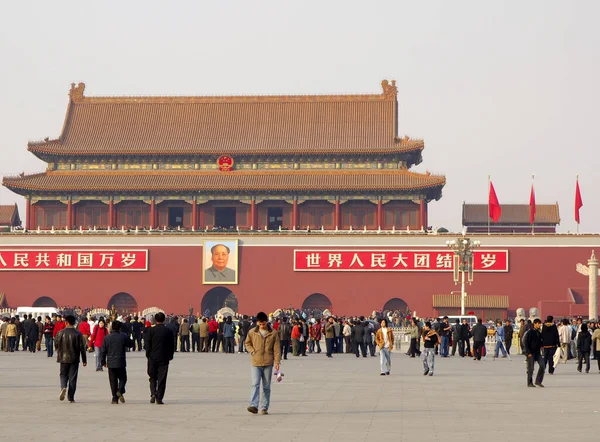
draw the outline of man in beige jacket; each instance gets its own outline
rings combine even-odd
[[[280,366],[281,352],[279,336],[277,331],[273,330],[268,321],[268,316],[263,312],[259,312],[256,317],[257,321],[257,326],[249,331],[245,342],[246,348],[251,356],[252,391],[250,405],[248,408],[249,413],[257,414],[259,407],[259,398],[260,404],[261,414],[267,415],[270,402],[270,386],[273,373],[273,365],[278,372]],[[262,399],[260,396],[260,388],[262,382]]]

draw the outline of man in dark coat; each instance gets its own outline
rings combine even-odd
[[[352,340],[354,343],[355,352],[357,359],[359,356],[359,349],[363,356],[363,357],[367,358],[366,351],[366,346],[364,341],[365,331],[365,326],[362,322],[356,321],[351,334]]]
[[[523,336],[522,341],[522,349],[527,358],[527,386],[530,387],[544,387],[542,383],[543,381],[545,366],[544,360],[541,355],[542,339],[540,331],[541,327],[541,320],[537,317],[533,322],[533,328],[528,330]],[[533,383],[533,377],[534,363],[537,362],[539,367],[536,377],[535,386]]]
[[[112,404],[118,404],[119,399],[124,404],[125,385],[127,381],[126,362],[126,348],[130,348],[134,347],[134,343],[127,334],[122,332],[122,325],[120,321],[113,321],[110,334],[104,338],[101,350],[101,357],[102,365],[108,368],[109,381],[112,394]]]
[[[142,334],[145,328],[143,323],[138,320],[140,319],[136,316],[135,315],[134,320],[131,324],[133,340],[137,345],[137,351],[141,351],[142,349]],[[135,346],[134,349],[135,351]]]
[[[470,355],[470,341],[471,333],[469,325],[467,319],[463,318],[462,323],[459,327],[458,332],[458,336],[459,344],[458,342],[459,355],[462,357]]]
[[[551,376],[554,372],[554,356],[557,349],[560,345],[560,340],[557,326],[555,325],[553,316],[548,316],[541,330],[541,334],[543,353],[544,363],[548,368],[548,372]]]
[[[247,315],[244,315],[242,321],[240,321],[239,326],[239,340],[238,353],[242,353],[245,351],[244,346],[245,340],[249,332],[250,328],[250,323]]]
[[[479,318],[477,324],[473,327],[472,332],[473,340],[474,360],[481,360],[482,352],[486,350],[484,350],[486,337],[487,337],[487,329],[482,323],[482,318]]]
[[[30,314],[28,319],[29,323],[29,326],[27,330],[27,345],[28,349],[31,353],[35,353],[39,333],[39,329],[31,314]]]
[[[510,320],[506,320],[504,327],[504,333],[505,339],[504,343],[506,348],[507,353],[510,355],[510,350],[512,343],[514,333],[514,329]]]
[[[179,326],[178,319],[177,317],[173,317],[166,325],[165,327],[169,329],[172,333],[174,338],[174,351],[177,351],[177,339],[179,331]]]
[[[132,334],[131,325],[131,317],[127,316],[129,317],[124,318],[123,322],[121,323],[121,327],[120,332],[124,334],[129,338],[131,338],[131,332]],[[129,351],[129,348],[127,348],[126,351]]]
[[[150,380],[150,388],[151,396],[150,403],[154,403],[162,405],[165,392],[169,363],[173,358],[175,348],[173,332],[164,325],[165,317],[164,313],[160,312],[155,315],[156,325],[148,330],[146,346],[146,356],[148,360],[148,373]]]
[[[87,364],[87,344],[81,333],[74,328],[76,320],[74,316],[68,314],[65,318],[66,326],[56,335],[54,343],[57,353],[57,362],[60,363],[60,375],[61,391],[59,396],[59,400],[63,401],[66,395],[70,403],[75,403],[74,399],[77,383],[78,372],[80,360],[82,361],[84,368]]]
[[[458,318],[457,318],[454,325],[452,325],[452,345],[451,356],[455,356],[458,343],[459,339],[459,333],[460,323]]]

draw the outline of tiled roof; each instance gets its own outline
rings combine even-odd
[[[71,89],[69,106],[60,139],[29,143],[28,149],[38,155],[230,155],[253,154],[311,155],[318,154],[365,154],[415,152],[419,155],[424,146],[423,141],[397,137],[396,86],[384,80],[382,94],[362,95],[266,96],[186,97],[87,97],[83,95],[84,83]]]
[[[530,225],[530,213],[528,204],[501,204],[502,214],[497,224],[491,223],[494,225],[516,225],[521,224]],[[469,204],[463,203],[463,225],[467,226],[479,224],[487,224],[489,213],[487,204]],[[550,224],[555,225],[560,224],[559,208],[558,203],[554,204],[536,204],[535,224]]]
[[[15,191],[83,191],[87,192],[130,191],[199,191],[203,190],[216,191],[249,191],[256,190],[269,192],[286,191],[317,191],[372,190],[378,191],[417,190],[442,187],[445,183],[445,176],[413,173],[404,169],[390,170],[358,171],[275,171],[185,172],[180,171],[168,172],[69,172],[55,171],[38,174],[3,178],[3,185]]]
[[[13,225],[18,218],[18,209],[16,204],[14,205],[0,205],[0,226],[8,226]]]
[[[470,295],[466,297],[465,304],[465,308],[472,308],[505,309],[509,308],[509,296],[505,295],[478,295],[474,296]],[[443,294],[441,295],[433,295],[433,308],[457,308],[461,307],[461,294]]]

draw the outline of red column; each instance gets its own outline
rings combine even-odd
[[[27,230],[31,230],[32,229],[31,222],[31,213],[32,211],[31,198],[27,198],[26,213],[26,219],[25,226]]]
[[[153,229],[156,228],[156,208],[155,201],[156,200],[152,199],[150,205],[150,222],[151,226],[149,226]]]
[[[34,204],[32,202],[31,206],[31,210],[30,214],[31,218],[31,229],[35,230],[36,228],[37,230],[36,212],[36,208]]]
[[[256,205],[254,197],[251,201],[250,208],[250,219],[251,225],[254,229],[258,228],[257,222],[258,224],[256,209]]]
[[[72,201],[73,200],[69,199],[67,205],[67,226],[69,229],[72,228],[73,224],[73,210]]]
[[[197,202],[198,201],[194,200],[192,202],[192,225],[194,229],[198,229],[198,225],[197,208]]]
[[[384,227],[383,211],[383,207],[381,199],[380,198],[377,202],[377,224],[379,228],[383,229]]]
[[[296,229],[297,226],[298,228],[298,203],[296,198],[294,198],[292,204],[292,230]]]
[[[336,199],[335,202],[335,228],[339,229],[340,227],[341,229],[341,216],[340,203],[339,199]]]
[[[204,217],[204,212],[203,205],[201,205],[198,209],[198,216],[197,214],[198,225],[200,229],[204,229],[205,228]]]
[[[424,199],[420,200],[420,226],[417,226],[418,228],[422,227],[424,229],[428,228],[427,227],[427,205]]]
[[[108,220],[108,225],[111,229],[114,228],[114,204],[112,199],[110,200],[109,201]]]

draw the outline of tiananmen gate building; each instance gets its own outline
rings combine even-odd
[[[134,311],[156,306],[168,312],[187,312],[189,306],[202,313],[228,306],[245,314],[291,307],[330,309],[336,314],[368,314],[374,310],[409,310],[421,316],[459,312],[452,277],[452,251],[445,247],[446,236],[428,233],[428,204],[442,197],[445,176],[409,170],[422,161],[423,141],[399,135],[396,82],[383,81],[380,94],[353,95],[180,97],[92,97],[84,95],[85,84],[72,85],[63,128],[59,138],[29,143],[28,150],[48,164],[44,173],[3,177],[3,185],[27,199],[25,232],[0,234],[0,290],[9,306],[78,305]],[[562,237],[555,235],[481,236],[482,247],[475,254],[475,282],[468,292],[467,307],[483,317],[505,317],[519,308],[535,307],[545,314],[586,314],[586,278],[574,271],[576,262],[585,263],[598,237]]]

